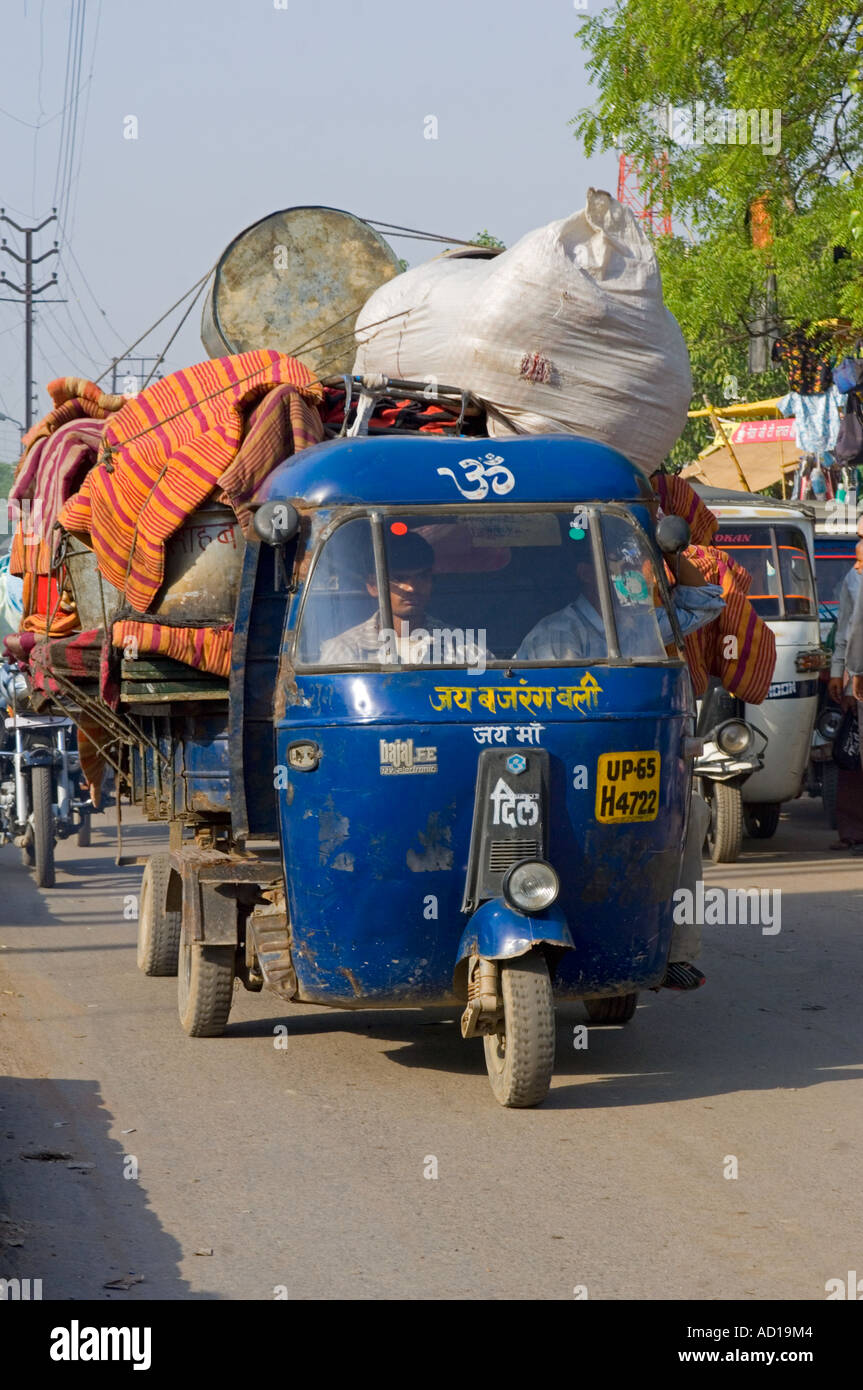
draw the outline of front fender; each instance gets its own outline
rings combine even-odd
[[[456,965],[470,955],[477,955],[487,959],[508,959],[522,956],[542,943],[574,950],[574,943],[563,911],[556,903],[541,913],[529,915],[518,913],[499,898],[486,901],[472,915],[461,937],[456,958]]]

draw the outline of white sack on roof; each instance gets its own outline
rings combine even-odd
[[[605,192],[589,189],[585,209],[527,234],[511,248],[492,259],[441,257],[391,279],[369,298],[357,319],[355,372],[416,380],[428,379],[472,390],[489,408],[489,434],[576,433],[616,447],[648,474],[660,465],[683,429],[692,391],[688,354],[679,326],[663,304],[660,271],[650,242],[633,214]]]

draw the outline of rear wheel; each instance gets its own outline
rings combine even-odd
[[[504,1015],[500,1032],[484,1037],[485,1058],[492,1090],[499,1103],[508,1108],[525,1108],[537,1105],[547,1096],[553,1071],[555,1043],[555,1023],[553,993],[547,963],[540,953],[535,952],[501,964],[499,981]]]
[[[178,968],[178,1007],[181,1024],[187,1035],[195,1037],[214,1037],[222,1034],[227,1023],[232,1003],[235,967],[235,946],[223,947],[200,945],[192,942],[190,931],[184,927],[181,934]]]
[[[822,764],[822,777],[821,792],[823,807],[828,824],[831,829],[836,829],[837,821],[838,766],[830,759]]]
[[[143,874],[139,902],[137,953],[137,965],[147,976],[172,976],[177,975],[182,916],[180,893],[172,894],[172,869],[170,855],[158,854],[150,857]]]
[[[596,1025],[601,1024],[622,1024],[631,1020],[635,1012],[638,999],[638,991],[624,995],[607,998],[585,999],[584,1003],[591,1023]]]
[[[741,791],[724,783],[705,783],[709,791],[708,801],[711,817],[706,838],[707,848],[713,863],[728,863],[737,861],[742,847],[743,831],[743,807]]]
[[[33,803],[33,829],[35,880],[38,887],[45,888],[53,887],[55,883],[54,840],[54,822],[52,800],[53,781],[52,770],[49,766],[36,766],[31,769],[31,783]]]
[[[762,839],[770,839],[775,833],[780,819],[781,805],[777,803],[751,803],[746,806],[746,827],[747,833],[751,838]]]

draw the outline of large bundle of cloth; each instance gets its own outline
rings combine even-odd
[[[10,556],[10,573],[23,579],[23,630],[44,633],[61,636],[76,629],[77,621],[70,604],[59,608],[56,587],[50,584],[53,554],[53,529],[64,503],[79,489],[97,456],[106,419],[124,406],[126,397],[103,393],[96,384],[75,377],[54,379],[47,388],[54,407],[23,437],[25,451],[17,467],[8,507],[15,526]]]
[[[713,547],[712,542],[719,525],[718,520],[686,481],[678,476],[657,473],[650,479],[664,513],[682,516],[690,524],[691,544],[682,553],[699,571],[707,583],[720,586],[726,605],[716,620],[685,637],[685,651],[696,697],[704,694],[711,676],[717,677],[727,691],[747,703],[760,704],[767,695],[776,662],[776,646],[774,633],[755,612],[747,597],[751,582],[751,576],[723,550]]]
[[[249,518],[248,505],[269,470],[280,460],[269,441],[284,441],[290,431],[293,452],[323,439],[323,427],[315,405],[323,399],[322,387],[300,361],[267,349],[207,361],[165,376],[128,401],[105,429],[98,461],[77,493],[62,508],[59,519],[66,530],[83,536],[96,552],[100,573],[124,594],[131,609],[147,613],[164,579],[164,544],[207,497],[215,497],[232,505],[241,520]],[[264,423],[258,422],[263,446],[239,458],[248,414],[274,388],[282,388]]]
[[[663,304],[660,272],[652,245],[634,215],[607,193],[590,188],[584,210],[524,235],[512,248],[490,259],[465,253],[441,257],[394,278],[368,298],[357,320],[355,373],[430,380],[472,391],[487,406],[489,435],[573,433],[616,447],[648,474],[661,464],[684,426],[692,391],[688,353],[677,322]]]

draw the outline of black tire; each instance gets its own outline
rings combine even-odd
[[[711,816],[706,838],[707,850],[713,863],[731,863],[737,860],[741,852],[743,836],[743,803],[740,789],[721,783],[708,784],[710,794],[708,800]]]
[[[77,846],[84,848],[91,846],[91,818],[89,814],[84,813],[79,815],[77,830]]]
[[[823,808],[829,827],[835,830],[837,826],[838,766],[830,759],[822,764],[822,781],[821,792]]]
[[[182,919],[181,900],[172,883],[172,870],[170,856],[165,853],[152,855],[144,869],[139,900],[137,951],[137,967],[148,976],[173,976],[177,975]]]
[[[54,821],[52,805],[53,783],[52,767],[38,766],[31,769],[31,787],[33,807],[34,852],[35,883],[40,888],[52,888],[55,883],[54,844]]]
[[[746,825],[747,833],[751,838],[760,839],[770,839],[775,833],[780,819],[781,807],[780,803],[751,803],[746,806]]]
[[[639,996],[637,991],[624,995],[605,998],[584,999],[584,1002],[591,1024],[597,1025],[608,1024],[624,1024],[631,1020],[635,1013]]]
[[[201,946],[192,943],[188,930],[184,929],[181,934],[178,970],[178,1008],[181,1025],[188,1036],[196,1037],[216,1037],[222,1034],[227,1023],[233,998],[236,947]]]
[[[502,1032],[484,1037],[485,1058],[492,1090],[499,1103],[508,1108],[527,1108],[541,1104],[548,1092],[553,1072],[555,1045],[555,1021],[553,992],[547,964],[541,953],[535,952],[501,964],[500,981],[504,1020]]]

